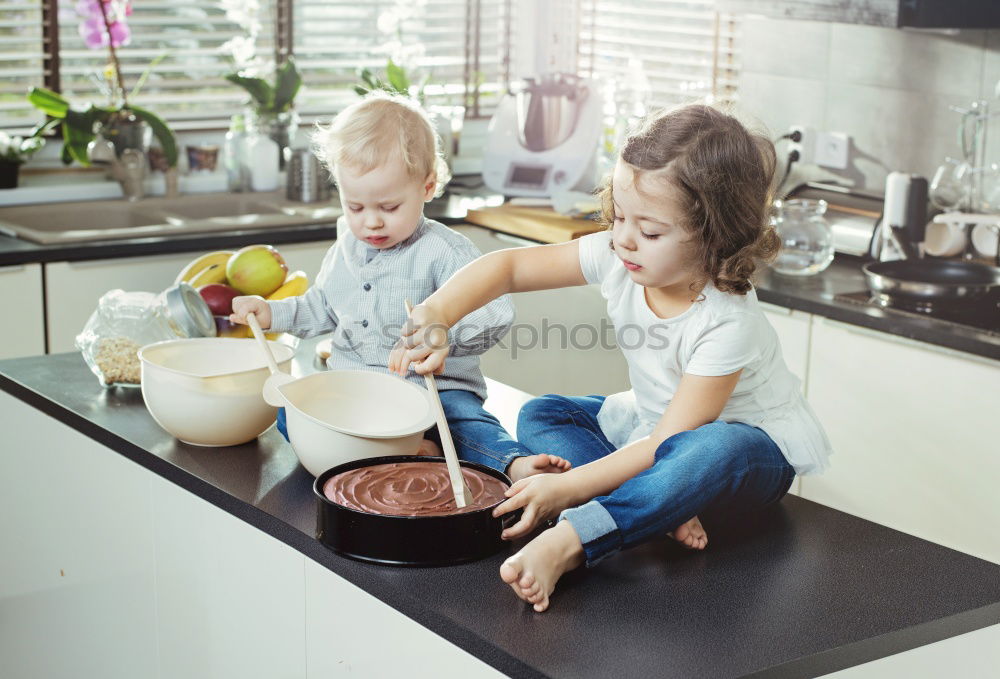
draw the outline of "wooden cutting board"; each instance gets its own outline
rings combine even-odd
[[[525,238],[546,243],[556,243],[567,242],[585,235],[603,230],[604,226],[590,219],[573,218],[562,215],[550,208],[501,205],[470,210],[465,218],[467,222]]]

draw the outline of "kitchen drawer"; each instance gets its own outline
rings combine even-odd
[[[109,290],[119,288],[129,291],[160,291],[171,285],[179,271],[201,251],[190,253],[72,262],[59,262],[46,264],[46,293],[49,341],[49,351],[53,353],[73,351],[75,337],[81,331],[101,296]],[[278,247],[291,271],[302,269],[314,280],[330,242],[283,245]]]
[[[42,264],[26,264],[0,268],[0,294],[7,305],[3,340],[0,344],[0,359],[45,354],[45,328],[42,274]]]
[[[996,493],[996,479],[1000,478],[1000,417],[1000,363],[972,357],[821,318],[814,318],[809,368],[809,400],[830,437],[834,450],[829,471],[821,475],[802,478],[801,496],[902,531],[1000,563],[1000,506]]]
[[[807,391],[808,363],[810,335],[810,314],[762,302],[760,305],[767,319],[777,333],[781,347],[782,355],[786,364],[792,373],[802,381],[803,391]]]

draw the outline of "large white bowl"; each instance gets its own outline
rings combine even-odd
[[[199,338],[166,341],[144,346],[139,352],[141,367],[141,388],[148,410],[162,428],[183,442],[204,446],[232,446],[252,440],[268,429],[275,421],[277,409],[263,401],[262,387],[269,374],[264,356],[256,342],[229,338]],[[274,341],[268,343],[279,366],[288,371],[294,352],[291,347]]]
[[[336,370],[313,374],[281,386],[279,390],[286,401],[286,421],[290,442],[302,465],[315,476],[341,463],[378,456],[415,454],[420,445],[424,432],[434,424],[434,416],[425,390],[399,377],[377,372],[345,370]]]

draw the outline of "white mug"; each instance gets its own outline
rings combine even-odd
[[[966,244],[966,228],[964,224],[956,223],[938,223],[933,221],[927,224],[924,242],[924,249],[925,253],[933,256],[944,257],[954,256],[962,253]]]
[[[987,224],[977,224],[973,229],[970,238],[973,246],[977,253],[984,257],[996,257],[998,248],[1000,244],[1000,234],[998,234],[998,226]]]

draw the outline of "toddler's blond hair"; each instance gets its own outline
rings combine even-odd
[[[412,178],[422,181],[433,173],[437,179],[436,195],[440,195],[450,178],[450,172],[441,155],[441,143],[428,114],[417,102],[409,98],[380,91],[375,91],[338,113],[329,125],[319,125],[312,138],[314,151],[333,176],[337,166],[347,166],[364,174],[395,158],[403,163]]]

